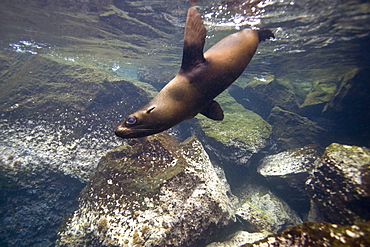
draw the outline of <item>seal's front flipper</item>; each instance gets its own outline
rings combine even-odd
[[[181,70],[186,71],[185,72],[190,70],[200,63],[206,62],[203,55],[203,50],[205,42],[206,33],[206,29],[203,23],[201,16],[197,11],[195,7],[191,7],[188,11],[184,35],[184,39],[183,56],[182,61]]]
[[[275,37],[271,30],[267,29],[261,29],[257,31],[258,33],[259,42],[265,41],[266,39],[275,38]]]
[[[212,100],[200,113],[209,118],[213,120],[223,120],[224,116],[223,111],[220,105],[216,101]]]

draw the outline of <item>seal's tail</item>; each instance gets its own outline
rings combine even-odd
[[[266,39],[275,38],[275,37],[271,30],[267,29],[260,29],[259,31],[258,29],[258,34],[259,42],[265,41]]]

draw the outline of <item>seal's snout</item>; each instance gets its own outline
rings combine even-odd
[[[124,138],[126,137],[126,128],[120,125],[121,126],[118,126],[115,130],[115,135],[119,137]]]

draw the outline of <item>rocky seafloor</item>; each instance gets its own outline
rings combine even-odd
[[[42,37],[42,30],[49,29],[48,44],[62,38],[51,53],[39,51],[45,49],[25,42],[0,51],[0,246],[369,246],[370,208],[370,109],[370,65],[363,59],[335,67],[312,67],[304,83],[282,71],[288,68],[300,69],[290,52],[284,54],[274,53],[281,66],[249,79],[244,76],[217,98],[225,112],[225,121],[215,122],[201,116],[181,124],[166,132],[144,138],[123,141],[113,135],[113,130],[127,114],[147,102],[173,73],[172,67],[177,55],[172,54],[162,64],[130,65],[130,70],[110,70],[98,64],[100,56],[140,56],[156,50],[162,59],[166,54],[159,51],[178,49],[177,45],[156,49],[156,44],[172,37],[179,44],[177,22],[183,13],[176,12],[170,17],[160,1],[154,1],[149,9],[143,1],[83,1],[74,3],[70,1],[30,1],[27,12],[14,2],[3,1],[2,14],[9,19],[2,19],[1,37],[4,44],[6,35],[15,39],[22,29],[16,28],[16,17],[20,15],[27,31],[22,33],[24,40],[36,33]],[[66,57],[76,52],[77,47],[82,54],[94,52],[94,59]],[[306,58],[308,63],[326,55],[319,52],[299,58]],[[277,32],[277,44],[268,43],[278,49],[286,40]],[[340,26],[341,20],[338,16],[334,27],[339,30],[350,30]],[[257,63],[262,60],[267,46],[261,45],[262,56],[256,56]],[[50,26],[44,26],[49,13],[54,13]],[[292,18],[277,23],[288,26],[295,22]],[[366,3],[356,3],[365,15]],[[308,17],[297,17],[296,22],[305,23]],[[187,6],[185,1],[171,7]],[[45,10],[37,16],[32,16],[40,9]],[[350,32],[361,33],[360,27]],[[87,34],[90,45],[84,44]],[[69,14],[69,22],[62,22]],[[95,23],[104,23],[98,29]],[[118,35],[125,38],[115,40]]]

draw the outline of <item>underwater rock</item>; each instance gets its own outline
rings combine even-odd
[[[91,68],[48,56],[0,51],[0,130],[1,134],[0,143],[0,201],[1,205],[0,216],[0,245],[13,246],[53,246],[57,234],[57,230],[63,219],[75,210],[79,193],[96,167],[100,158],[109,150],[121,144],[120,140],[113,135],[114,125],[121,121],[121,111],[128,111],[137,103],[148,98],[148,94],[134,85],[134,81],[122,78]]]
[[[38,167],[28,167],[28,171],[21,171],[0,162],[0,246],[17,246],[21,247],[36,246],[54,246],[58,230],[61,223],[67,215],[71,214],[78,206],[77,199],[80,192],[85,185],[78,180],[65,175],[59,172],[55,172],[48,168],[48,163],[44,163],[43,170]],[[17,166],[22,166],[22,163],[18,161]],[[14,157],[9,155],[7,159],[13,159]]]
[[[115,76],[108,72],[99,71],[99,70],[74,64],[70,62],[55,58],[40,55],[20,54],[9,52],[1,52],[0,56],[7,58],[1,62],[7,66],[1,67],[0,73],[2,84],[0,96],[0,112],[2,116],[9,119],[20,118],[34,118],[38,120],[45,120],[60,121],[76,123],[81,119],[81,113],[90,122],[90,126],[97,121],[117,120],[121,118],[116,113],[119,107],[122,111],[130,109],[133,104],[142,104],[149,99],[149,95],[133,84],[136,81],[125,78]],[[104,112],[104,118],[99,114],[100,112]]]
[[[238,231],[227,238],[229,238],[229,239],[225,241],[221,242],[214,242],[210,244],[209,244],[205,247],[235,247],[240,246],[244,244],[251,243],[253,243],[259,240],[263,239],[269,235],[269,233],[267,232],[258,232],[250,233],[246,231]]]
[[[252,244],[243,245],[243,247],[274,246],[280,247],[297,246],[370,246],[370,222],[359,223],[355,225],[348,225],[344,226],[322,222],[317,223],[306,222],[300,225],[295,226],[280,233],[268,237]]]
[[[277,106],[286,110],[296,112],[299,108],[299,103],[296,97],[297,97],[295,93],[291,87],[290,83],[281,79],[277,79],[271,75],[264,78],[257,78],[249,83],[243,88],[236,86],[230,87],[230,94],[237,99],[238,103],[242,104],[245,108],[250,110],[258,114],[266,119],[270,113],[271,109],[276,106]]]
[[[288,205],[288,204],[275,195],[266,187],[249,184],[240,190],[238,197],[241,203],[240,207],[236,211],[237,218],[242,224],[247,231],[252,232],[266,231],[274,233],[285,229],[288,227],[301,223],[302,221],[298,216]]]
[[[270,187],[293,208],[299,213],[307,214],[310,208],[310,200],[305,191],[305,183],[309,175],[309,173],[321,160],[321,155],[322,153],[318,147],[314,145],[308,145],[303,147],[282,152],[277,154],[264,157],[257,169],[257,172],[267,179]]]
[[[162,133],[144,138],[133,139],[126,144],[110,152],[102,158],[88,185],[81,194],[79,207],[60,231],[57,246],[122,246],[191,246],[197,243],[204,243],[222,227],[233,221],[233,208],[232,197],[228,187],[218,176],[219,171],[215,170],[201,144],[196,138],[192,137],[180,144],[175,138],[166,133]]]
[[[370,146],[370,96],[370,68],[366,69],[354,69],[345,75],[336,90],[332,98],[325,106],[323,110],[323,116],[334,120],[338,126],[337,129],[337,139],[343,142],[359,146],[363,145]]]
[[[217,121],[211,120],[199,114],[197,115],[198,123],[202,130],[202,132],[198,132],[197,134],[202,140],[206,148],[216,155],[220,160],[239,165],[247,165],[249,160],[252,155],[257,153],[266,146],[271,133],[271,126],[258,115],[255,113],[246,109],[234,100],[226,90],[214,99],[219,102],[224,111],[224,119],[221,121]]]
[[[112,74],[58,59],[40,55],[22,54],[11,52],[0,52],[0,80],[2,81],[0,93],[0,129],[4,135],[0,140],[0,158],[5,165],[11,166],[18,172],[29,169],[43,169],[45,163],[48,163],[50,169],[78,179],[82,182],[86,182],[103,154],[121,143],[114,135],[114,126],[119,124],[122,120],[121,112],[128,112],[137,105],[141,105],[149,99],[149,94],[136,86],[137,81],[115,76]],[[7,160],[8,155],[13,155],[13,159]],[[12,166],[16,162],[23,164],[18,166]]]
[[[308,192],[310,196],[322,213],[326,221],[333,223],[344,224],[353,224],[359,221],[370,220],[370,214],[369,210],[370,200],[370,149],[334,143],[327,147],[322,158],[322,162],[315,167],[306,183]]]
[[[276,140],[278,146],[278,150],[287,150],[301,147],[307,145],[311,144],[315,144],[324,146],[329,141],[322,138],[327,131],[316,123],[308,119],[297,114],[292,112],[286,111],[278,107],[274,107],[271,112],[267,120],[273,127],[273,131],[272,136],[274,140]]]
[[[300,105],[300,112],[305,113],[303,114],[313,116],[317,115],[320,115],[324,107],[329,101],[332,97],[336,89],[337,85],[337,81],[315,81],[312,86],[311,90],[307,95],[302,105]]]

